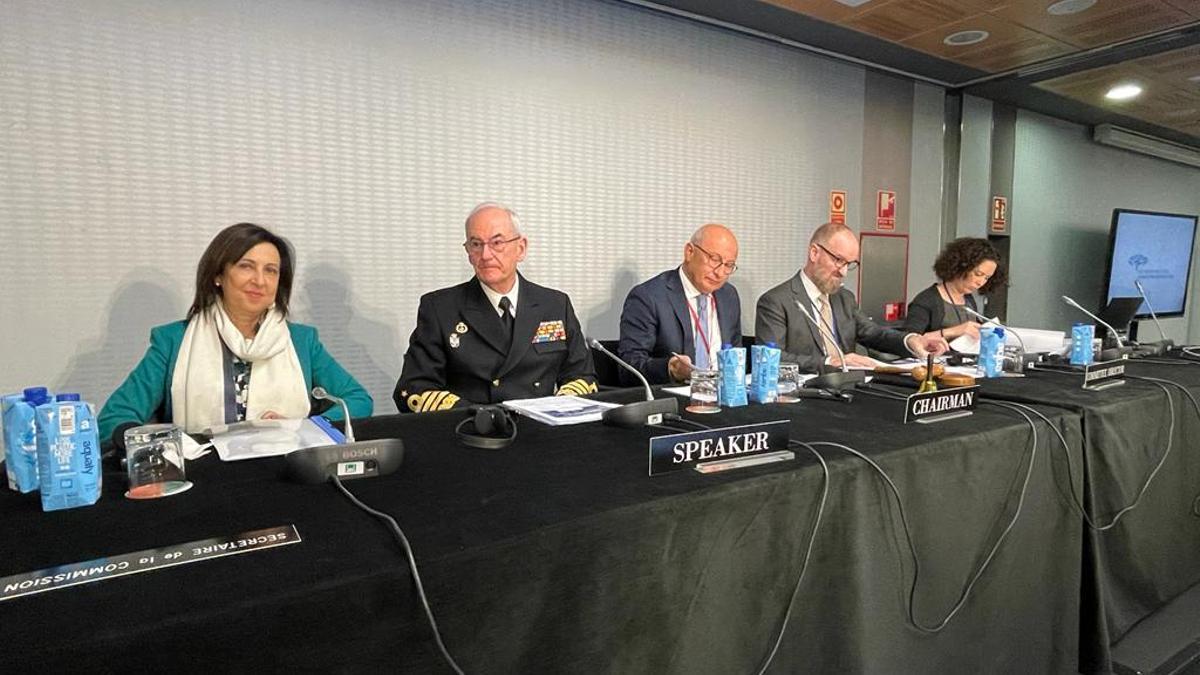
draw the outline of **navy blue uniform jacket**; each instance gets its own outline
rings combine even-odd
[[[534,284],[521,277],[512,343],[504,343],[501,320],[476,278],[455,286],[431,292],[420,298],[417,321],[393,396],[399,410],[419,412],[439,410],[475,403],[496,403],[510,399],[541,397],[557,393],[582,395],[597,391],[590,352],[567,294]]]

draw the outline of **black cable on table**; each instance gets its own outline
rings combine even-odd
[[[955,604],[942,619],[932,625],[924,625],[917,619],[915,609],[915,597],[919,580],[920,568],[915,546],[898,488],[887,473],[874,461],[862,453],[846,445],[829,442],[814,442],[813,445],[827,445],[847,451],[868,463],[883,479],[890,489],[895,500],[913,566],[913,577],[906,599],[906,609],[910,625],[923,632],[933,634],[940,632],[965,605],[971,592],[990,564],[1015,525],[1022,511],[1036,458],[1038,437],[1036,424],[1031,417],[1017,408],[1016,412],[1024,418],[1032,432],[1027,469],[1017,499],[1017,504],[1013,516],[997,538],[984,560],[970,578]],[[870,386],[860,388],[870,395],[904,401],[906,397]],[[1005,403],[989,402],[1007,407]]]
[[[376,510],[362,502],[357,497],[347,490],[337,475],[333,475],[331,479],[338,489],[356,506],[371,515],[385,522],[390,528],[405,553],[416,590],[441,655],[452,669],[459,675],[463,675],[463,671],[449,653],[444,643],[424,590],[410,543],[393,517],[386,513]]]
[[[1136,508],[1173,449],[1173,438],[1175,423],[1174,401],[1170,391],[1159,378],[1152,378],[1126,375],[1127,378],[1147,381],[1161,389],[1167,398],[1169,419],[1166,448],[1160,458],[1143,483],[1136,496],[1130,504],[1118,510],[1109,522],[1103,525],[1097,524],[1087,510],[1075,489],[1069,447],[1064,438],[1055,426],[1051,426],[1059,438],[1066,455],[1072,503],[1078,510],[1090,529],[1099,532],[1106,531],[1116,526],[1124,515]],[[1032,408],[1018,403],[1007,403],[1012,406],[1019,406],[1049,421],[1044,415]],[[1038,368],[1039,372],[1047,372],[1067,375],[1078,374],[1056,369]],[[1165,381],[1170,384],[1183,387],[1177,383]],[[1197,414],[1200,415],[1200,406],[1197,406]],[[1185,392],[1192,399],[1190,392]],[[1194,397],[1191,402],[1196,403]],[[994,401],[987,402],[998,403]]]
[[[758,675],[763,675],[770,665],[780,646],[797,599],[802,580],[808,566],[816,537],[822,518],[828,494],[830,479],[830,473],[826,461],[810,444],[798,441],[790,440],[788,446],[797,446],[806,448],[816,457],[822,466],[823,474],[822,492],[816,515],[815,515],[809,535],[809,540],[801,566],[782,621],[771,650],[758,671]]]

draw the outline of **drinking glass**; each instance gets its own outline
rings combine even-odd
[[[182,447],[182,430],[173,424],[151,424],[132,428],[125,431],[126,465],[129,482],[129,489],[125,496],[134,499],[151,499],[179,493],[192,487],[192,483],[186,480]]]

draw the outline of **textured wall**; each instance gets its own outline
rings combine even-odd
[[[864,75],[862,69],[625,5],[587,0],[230,1],[77,3],[58,0],[9,0],[0,6],[0,201],[4,243],[0,250],[0,343],[4,349],[0,391],[44,383],[101,403],[142,355],[150,326],[181,318],[191,298],[195,262],[214,232],[243,219],[271,226],[296,244],[300,266],[293,301],[297,319],[316,324],[331,352],[372,391],[381,413],[394,410],[389,398],[422,292],[468,278],[460,222],[474,203],[491,198],[508,202],[523,215],[531,241],[525,272],[531,279],[569,291],[588,333],[615,338],[622,297],[635,282],[677,263],[685,237],[701,222],[725,221],[743,240],[737,284],[751,325],[756,296],[795,271],[808,232],[826,218],[828,188],[861,185]]]

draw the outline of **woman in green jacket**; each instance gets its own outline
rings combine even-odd
[[[368,392],[324,350],[313,327],[286,321],[294,273],[294,257],[289,243],[257,224],[242,223],[225,228],[211,242],[198,263],[195,296],[186,320],[153,328],[149,348],[140,363],[106,402],[99,416],[100,438],[122,447],[125,429],[153,421],[171,421],[189,433],[244,420],[308,417],[313,411],[312,388],[318,386],[345,400],[353,417],[370,417],[374,404]],[[323,414],[332,420],[343,417],[339,405]]]

